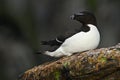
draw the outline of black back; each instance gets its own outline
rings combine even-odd
[[[75,14],[71,16],[71,19],[78,21],[81,23],[82,23],[82,25],[79,30],[76,31],[76,29],[74,32],[68,33],[67,32],[63,35],[59,36],[55,39],[47,41],[42,41],[41,44],[44,45],[56,46],[60,46],[66,39],[79,32],[83,31],[84,32],[88,32],[90,29],[90,27],[86,25],[88,24],[92,24],[96,26],[97,24],[96,19],[94,15],[94,14],[91,13],[87,11],[82,11],[84,12],[76,13]]]

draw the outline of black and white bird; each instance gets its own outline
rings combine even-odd
[[[87,11],[82,11],[84,12],[80,12],[75,14],[71,16],[71,19],[78,21],[81,23],[82,23],[82,25],[78,31],[76,32],[71,33],[66,35],[60,36],[59,35],[56,39],[48,41],[42,41],[43,46],[44,45],[55,46],[59,46],[57,50],[56,48],[56,50],[52,52],[48,51],[45,51],[44,54],[54,57],[57,57],[66,56],[64,55],[69,56],[73,54],[73,53],[80,52],[93,49],[97,48],[98,44],[99,46],[100,38],[100,34],[97,28],[97,22],[95,17],[94,14],[91,13]]]

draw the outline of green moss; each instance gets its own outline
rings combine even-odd
[[[70,65],[70,62],[66,62],[62,65],[66,68]]]
[[[60,75],[62,74],[58,71],[56,71],[54,72],[55,80],[60,80]]]
[[[120,51],[120,48],[116,48],[116,49]]]
[[[107,58],[106,57],[102,57],[100,60],[101,63],[106,63],[107,62]]]

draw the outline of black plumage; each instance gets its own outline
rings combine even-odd
[[[41,41],[42,46],[43,45],[56,46],[60,46],[66,39],[79,32],[84,31],[82,32],[87,32],[91,29],[85,24],[90,24],[97,25],[96,19],[94,15],[94,14],[91,13],[87,11],[82,11],[84,12],[77,13],[71,16],[71,19],[74,20],[78,21],[82,23],[82,26],[78,29],[80,30],[75,30],[74,32],[68,33],[67,32],[63,35],[58,36],[56,39],[54,39],[46,41]]]

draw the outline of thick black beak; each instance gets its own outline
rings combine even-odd
[[[75,18],[79,16],[83,16],[84,15],[81,11],[80,13],[77,13],[69,17],[73,20],[75,20]]]
[[[84,14],[85,13],[81,12],[79,13],[73,14],[79,16],[83,16]]]

